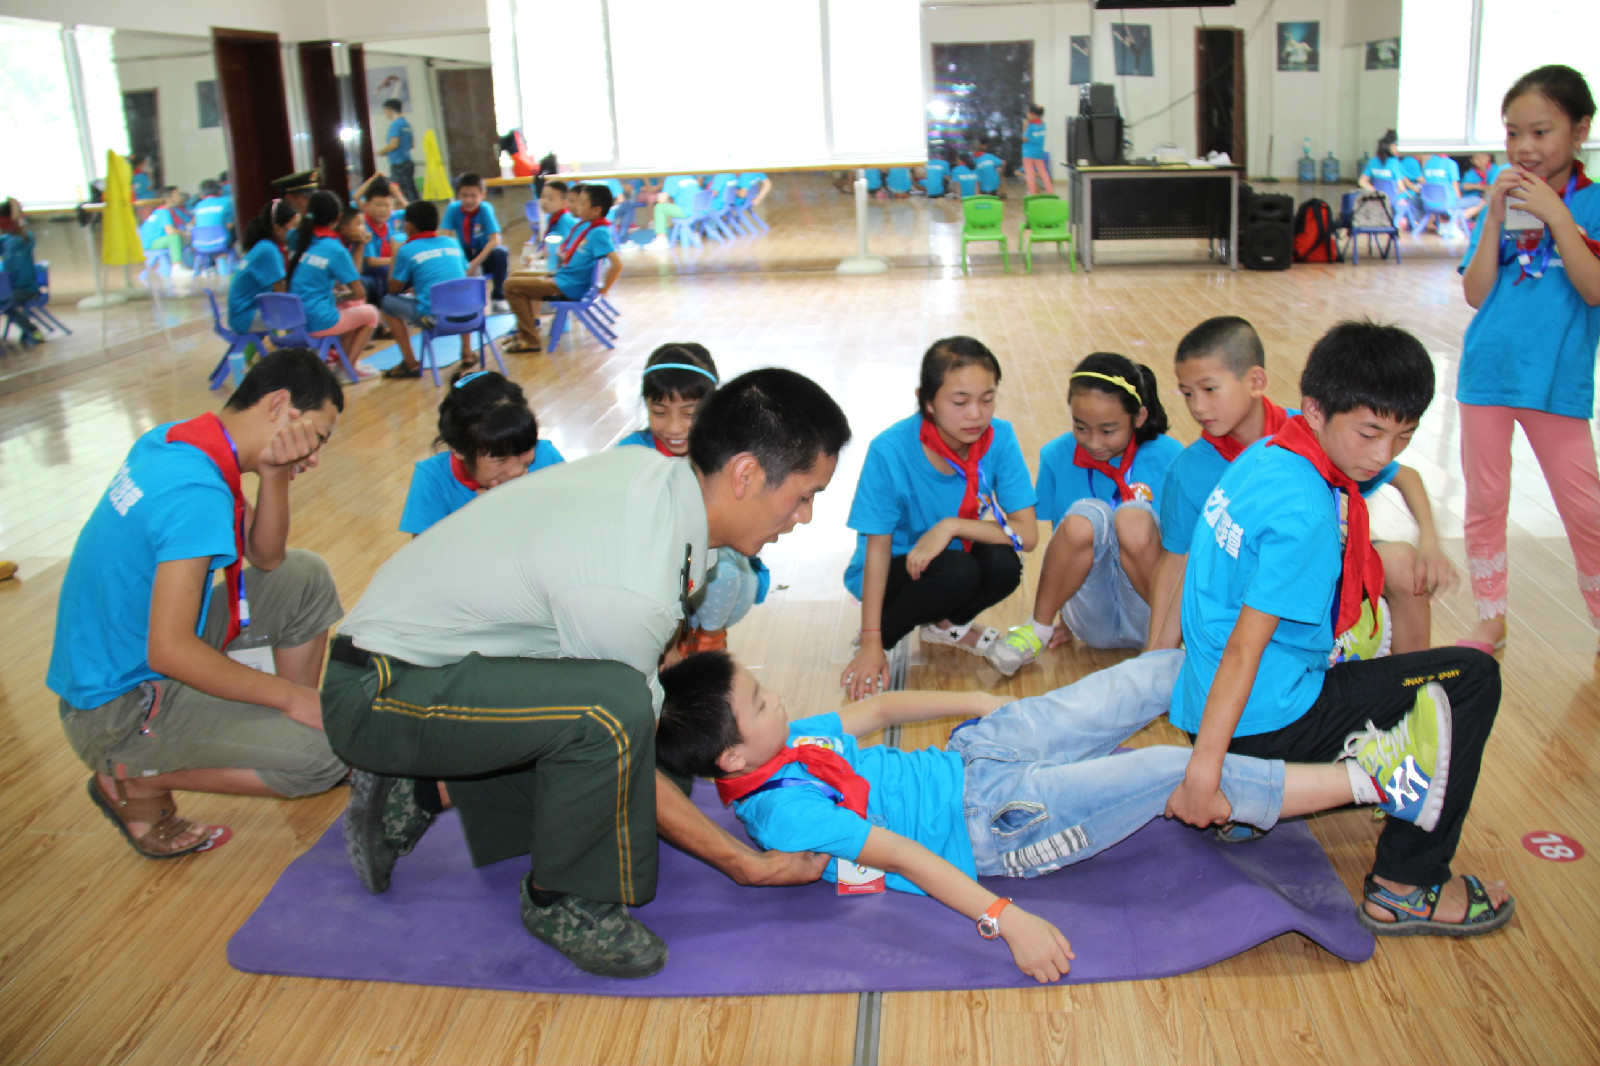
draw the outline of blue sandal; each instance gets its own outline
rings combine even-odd
[[[1370,875],[1365,878],[1363,903],[1357,905],[1357,918],[1362,926],[1378,936],[1438,935],[1457,937],[1477,936],[1491,932],[1506,924],[1515,912],[1514,899],[1509,897],[1498,909],[1493,906],[1480,880],[1472,875],[1460,875],[1467,886],[1468,902],[1466,917],[1460,922],[1441,922],[1433,919],[1442,890],[1442,884],[1419,888],[1408,895],[1401,896],[1379,884]],[[1365,905],[1369,901],[1394,915],[1393,921],[1378,920],[1368,914]]]
[[[1211,831],[1213,838],[1218,842],[1224,844],[1236,844],[1251,843],[1260,839],[1267,835],[1268,831],[1246,823],[1231,822],[1224,825],[1214,827]]]

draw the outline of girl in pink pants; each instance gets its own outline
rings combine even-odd
[[[1588,235],[1600,233],[1600,187],[1592,184],[1574,153],[1588,136],[1596,104],[1583,76],[1568,66],[1552,65],[1525,74],[1506,94],[1502,107],[1510,166],[1492,184],[1462,271],[1466,300],[1479,310],[1466,332],[1458,380],[1462,456],[1467,493],[1465,527],[1467,562],[1480,620],[1460,643],[1491,651],[1504,644],[1507,603],[1506,535],[1513,429],[1519,422],[1530,440],[1554,497],[1575,556],[1578,582],[1591,621],[1600,628],[1600,484],[1592,430],[1596,350],[1600,345],[1600,245]]]

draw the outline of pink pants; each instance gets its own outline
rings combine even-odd
[[[1502,616],[1507,612],[1507,527],[1512,465],[1511,446],[1515,425],[1520,423],[1533,448],[1553,496],[1574,554],[1579,587],[1593,623],[1600,628],[1600,475],[1597,471],[1595,446],[1590,421],[1531,409],[1460,404],[1461,452],[1466,485],[1465,540],[1468,570],[1480,620]]]
[[[1045,160],[1024,157],[1023,162],[1023,173],[1028,194],[1032,195],[1036,192],[1035,183],[1036,178],[1044,192],[1053,192],[1053,184],[1048,171]]]
[[[345,304],[339,307],[339,319],[334,325],[326,329],[310,332],[308,335],[314,338],[333,336],[341,337],[360,327],[376,327],[380,317],[377,308],[364,302]],[[352,358],[361,353],[350,353]]]

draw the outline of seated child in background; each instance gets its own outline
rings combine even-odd
[[[418,536],[483,493],[525,474],[565,461],[553,443],[539,439],[537,421],[520,386],[491,370],[456,375],[438,408],[438,433],[433,446],[445,445],[446,449],[416,463],[399,526],[399,531]]]
[[[957,157],[957,164],[951,169],[951,179],[957,187],[962,199],[978,194],[978,177],[968,156],[963,155]]]
[[[131,190],[133,198],[136,202],[148,199],[154,195],[153,180],[150,173],[148,156],[134,152],[127,157],[131,170]]]
[[[689,454],[688,434],[699,405],[718,385],[717,367],[705,347],[694,342],[662,344],[648,358],[642,377],[641,394],[648,412],[648,427],[622,438],[617,445],[651,447],[667,457],[682,458]],[[766,566],[756,557],[748,557],[728,546],[714,549],[702,593],[691,597],[687,628],[677,647],[682,654],[726,648],[728,628],[743,618],[754,605],[764,600],[769,580]]]
[[[471,172],[460,175],[456,184],[457,199],[446,208],[439,231],[440,235],[458,238],[466,258],[469,276],[481,272],[491,278],[491,311],[504,314],[508,309],[504,290],[510,255],[503,246],[500,226],[492,205],[485,201],[485,187],[480,176]]]
[[[273,200],[246,224],[242,240],[245,255],[239,268],[230,279],[228,295],[228,326],[235,332],[250,332],[264,329],[259,317],[256,297],[266,292],[283,292],[286,286],[287,266],[284,245],[289,233],[300,219],[293,206],[285,200]],[[246,354],[247,362],[262,353]]]
[[[719,651],[691,656],[659,674],[665,697],[656,735],[657,763],[672,773],[710,777],[756,843],[768,849],[819,852],[835,858],[822,875],[846,894],[892,889],[929,895],[977,923],[980,936],[1004,939],[1021,971],[1044,983],[1068,972],[1073,951],[1059,929],[975,882],[978,876],[1034,877],[1091,858],[1162,815],[1167,794],[1182,780],[1187,752],[1181,747],[1147,747],[1116,755],[1113,749],[1166,707],[1183,656],[1168,650],[1125,662],[1049,694],[1015,701],[981,692],[897,692],[881,694],[830,713],[789,721],[781,697],[759,685],[754,674]],[[1345,804],[1379,802],[1377,783],[1413,752],[1398,742],[1387,751],[1373,743],[1341,764],[1301,765],[1229,755],[1223,760],[1221,785],[1230,817],[1266,828],[1279,820]],[[952,733],[947,750],[904,751],[887,745],[860,747],[856,739],[892,724],[972,715]],[[1423,816],[1390,804],[1397,819]]]
[[[1024,178],[1028,194],[1032,195],[1041,190],[1046,193],[1053,192],[1053,183],[1047,167],[1045,145],[1047,131],[1043,119],[1044,107],[1033,103],[1028,109],[1027,121],[1025,126],[1022,150]]]
[[[1496,163],[1493,152],[1482,152],[1472,155],[1470,168],[1461,176],[1461,193],[1462,217],[1467,220],[1474,219],[1483,209],[1488,189],[1503,170],[1509,169],[1507,164]]]
[[[185,199],[185,194],[176,187],[168,187],[163,193],[164,203],[149,214],[138,229],[141,243],[147,254],[163,250],[168,252],[172,271],[180,273],[185,271],[183,258],[186,246],[186,234],[181,224],[178,213]]]
[[[863,172],[866,183],[867,194],[881,197],[885,195],[883,184],[883,171],[878,168],[865,168]]]
[[[226,230],[231,244],[233,239],[235,212],[232,198],[223,194],[220,184],[215,179],[206,179],[200,183],[199,193],[200,197],[193,207],[192,216],[194,231],[213,228]]]
[[[1002,159],[991,152],[989,142],[981,139],[972,165],[978,180],[979,191],[986,195],[1000,195],[1004,170],[1004,163]]]
[[[664,182],[662,196],[656,200],[653,212],[653,228],[655,235],[649,247],[660,250],[668,247],[671,224],[674,219],[687,217],[692,211],[695,199],[701,190],[698,180],[688,175],[669,176]]]
[[[945,158],[935,156],[930,158],[924,170],[922,185],[926,194],[930,199],[945,196],[951,172],[950,162]]]
[[[1426,185],[1441,187],[1446,191],[1446,204],[1448,209],[1455,210],[1461,201],[1461,175],[1459,166],[1454,159],[1446,155],[1434,153],[1422,165],[1419,187]],[[1437,231],[1439,224],[1436,217],[1433,224]]]
[[[885,185],[890,196],[894,198],[906,198],[910,196],[912,188],[911,172],[909,168],[901,167],[894,167],[887,170],[885,181]]]
[[[993,416],[1002,371],[995,355],[977,339],[957,335],[936,341],[923,356],[916,397],[919,411],[887,428],[871,442],[856,489],[847,524],[858,533],[858,545],[843,577],[846,588],[862,602],[859,648],[840,678],[852,700],[876,693],[889,682],[886,652],[920,624],[923,643],[954,646],[980,656],[1000,634],[992,627],[973,627],[975,616],[1013,593],[1022,579],[1020,552],[1032,551],[1037,542],[1033,483],[1011,425]]]
[[[1500,704],[1499,664],[1480,650],[1454,647],[1330,664],[1336,636],[1359,622],[1363,599],[1376,603],[1383,586],[1382,564],[1369,541],[1367,508],[1357,483],[1373,478],[1403,450],[1436,392],[1432,360],[1414,336],[1394,327],[1348,322],[1334,327],[1313,346],[1300,381],[1303,412],[1235,458],[1207,499],[1190,547],[1180,616],[1187,652],[1172,698],[1171,723],[1196,739],[1186,772],[1168,802],[1168,813],[1196,826],[1226,821],[1231,801],[1219,787],[1227,754],[1310,762],[1328,762],[1364,743],[1384,747],[1408,736],[1417,753],[1379,781],[1388,796],[1436,811],[1437,821],[1413,824],[1391,816],[1384,825],[1357,919],[1376,935],[1477,935],[1509,921],[1514,906],[1504,884],[1452,877],[1450,868],[1476,787],[1483,750]],[[1439,802],[1432,794],[1446,776],[1449,790]]]
[[[1158,569],[1149,630],[1150,647],[1176,647],[1180,636],[1179,602],[1190,545],[1212,489],[1244,448],[1275,432],[1298,411],[1278,407],[1265,397],[1268,381],[1261,342],[1249,321],[1228,315],[1207,320],[1180,340],[1175,359],[1179,388],[1202,433],[1172,464],[1159,497],[1162,556]],[[1416,470],[1392,461],[1359,485],[1365,499],[1392,482],[1420,528],[1417,548],[1403,541],[1384,541],[1376,545],[1385,572],[1384,596],[1367,609],[1377,620],[1338,634],[1337,656],[1369,659],[1391,650],[1395,653],[1421,651],[1431,643],[1431,596],[1455,589],[1460,576],[1440,547],[1426,490]]]
[[[553,235],[563,239],[577,223],[576,216],[567,209],[568,182],[558,180],[551,180],[545,182],[539,198],[540,209],[544,217],[544,226],[540,235],[541,242]]]
[[[711,175],[707,181],[706,186],[715,195],[720,198],[726,188],[730,185],[738,186],[738,175],[734,172],[724,172]]]
[[[396,211],[397,206],[402,212],[407,205],[404,195],[381,174],[374,174],[357,191],[363,225],[359,265],[368,301],[377,307],[389,290],[388,282],[396,250],[406,239]]]
[[[763,172],[744,172],[738,175],[741,199],[747,201],[752,208],[762,203],[770,193],[772,186],[772,180]]]
[[[0,206],[0,264],[11,283],[12,299],[6,317],[19,331],[20,342],[25,347],[42,342],[45,338],[21,305],[39,294],[34,257],[35,238],[28,226],[21,204],[9,196]]]
[[[1040,453],[1038,487],[1040,517],[1052,522],[1055,528],[1044,556],[1031,619],[1015,627],[984,654],[990,665],[1009,677],[1044,651],[1076,637],[1091,649],[1137,648],[1146,643],[1155,570],[1160,560],[1160,530],[1156,516],[1157,490],[1183,446],[1166,434],[1167,420],[1152,370],[1113,353],[1094,353],[1081,362],[1070,377],[1068,399],[1074,429],[1044,446]]]
[[[310,196],[293,245],[296,249],[288,264],[289,292],[299,297],[304,307],[309,337],[336,337],[359,377],[375,376],[376,372],[357,362],[380,318],[376,309],[364,302],[364,291],[355,264],[336,228],[343,212],[338,196],[329,190],[318,190]],[[337,358],[330,350],[329,360]]]
[[[610,190],[602,184],[587,184],[580,187],[576,195],[578,221],[562,241],[558,252],[556,270],[552,277],[527,274],[514,275],[507,284],[506,294],[517,319],[518,331],[514,341],[505,350],[514,353],[539,351],[538,316],[542,300],[579,300],[596,284],[597,265],[603,260],[610,262],[606,276],[598,283],[600,294],[608,293],[623,268],[606,215],[612,205]]]
[[[384,372],[386,379],[420,378],[421,369],[410,339],[410,328],[423,326],[432,315],[432,288],[439,283],[466,277],[466,261],[458,240],[437,234],[439,213],[436,204],[420,200],[406,207],[403,223],[407,237],[396,250],[381,307],[385,322],[401,353],[402,362]],[[467,333],[460,336],[461,370],[472,369],[477,361]]]

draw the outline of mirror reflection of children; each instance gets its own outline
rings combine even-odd
[[[20,342],[24,348],[44,341],[44,336],[21,306],[38,294],[34,254],[35,238],[29,227],[21,204],[9,196],[0,206],[0,265],[10,281],[12,290],[11,307],[5,312],[9,322],[18,329]]]
[[[282,292],[286,289],[287,259],[284,249],[288,236],[300,219],[292,204],[280,198],[267,204],[259,215],[246,224],[243,237],[244,259],[230,279],[228,298],[228,327],[236,332],[252,332],[266,329],[260,321],[256,298],[264,292]]]
[[[387,292],[382,299],[381,312],[403,360],[383,373],[387,379],[415,379],[421,377],[421,367],[412,345],[409,330],[426,324],[432,317],[432,290],[436,284],[466,277],[466,261],[458,240],[437,234],[439,214],[436,203],[419,201],[406,207],[404,219],[405,240],[398,247],[387,280]],[[460,335],[460,370],[469,370],[477,365],[477,354],[472,347],[469,333]]]
[[[1022,151],[1023,163],[1023,173],[1028,195],[1041,191],[1047,193],[1053,192],[1053,184],[1046,165],[1044,108],[1036,103],[1029,106],[1027,122],[1025,126]]]
[[[186,194],[176,187],[169,187],[163,191],[164,204],[152,211],[138,229],[142,246],[147,254],[163,251],[168,252],[170,269],[175,274],[187,274],[183,259],[186,243],[186,232],[181,223],[179,214],[186,199]]]
[[[1470,168],[1462,175],[1461,185],[1462,195],[1462,217],[1466,220],[1473,220],[1482,212],[1488,190],[1498,176],[1508,168],[1509,164],[1497,163],[1493,152],[1480,152],[1472,155]]]

